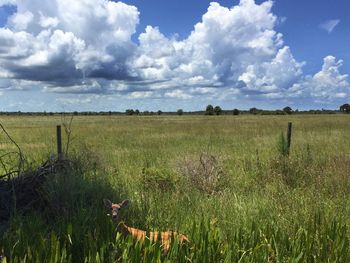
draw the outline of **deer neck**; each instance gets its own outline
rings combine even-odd
[[[117,231],[123,235],[123,236],[127,236],[129,233],[128,226],[123,222],[121,221],[117,223]]]

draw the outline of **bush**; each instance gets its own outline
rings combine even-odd
[[[164,192],[174,190],[179,177],[174,172],[164,169],[162,169],[154,167],[149,167],[151,168],[143,168],[142,171],[140,180],[143,190],[150,191],[159,191]]]
[[[227,186],[227,181],[228,177],[223,168],[220,161],[215,156],[208,154],[201,154],[200,158],[195,160],[191,159],[186,161],[185,162],[184,166],[180,168],[182,175],[189,180],[192,186],[196,188],[202,192],[209,194],[213,194],[222,190]]]
[[[274,176],[272,178],[276,178],[280,179],[286,185],[293,188],[300,187],[307,187],[312,186],[318,188],[324,188],[325,185],[323,179],[323,168],[321,168],[319,163],[318,163],[313,160],[314,156],[311,151],[309,145],[306,145],[304,151],[297,153],[293,158],[279,154],[277,157],[270,160],[270,171],[267,173]]]

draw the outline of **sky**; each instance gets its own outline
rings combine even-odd
[[[286,106],[301,110],[315,108],[336,109],[344,103],[350,103],[350,0],[266,0],[226,0],[214,2],[203,0],[178,0],[174,1],[154,0],[126,0],[122,2],[103,0],[53,0],[44,2],[40,0],[0,0],[0,111],[124,111],[128,109],[174,111],[181,109],[188,111],[205,109],[208,104],[219,105],[224,109],[248,109],[252,107],[267,109],[280,109]]]

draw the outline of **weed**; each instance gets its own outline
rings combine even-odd
[[[282,132],[277,143],[277,147],[278,151],[281,156],[287,156],[289,155],[289,151],[288,142],[283,132]]]
[[[180,169],[183,176],[189,180],[192,186],[203,192],[207,194],[212,194],[220,191],[227,187],[227,181],[228,177],[224,170],[222,165],[218,158],[213,155],[207,154],[202,153],[198,159],[190,159],[185,161],[184,165]]]
[[[177,182],[179,179],[177,175],[173,172],[169,170],[165,169],[162,169],[154,167],[149,167],[151,168],[143,168],[142,171],[140,178],[140,182],[141,186],[144,191],[158,191],[165,192],[170,191],[175,189]]]

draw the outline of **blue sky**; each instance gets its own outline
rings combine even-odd
[[[265,1],[258,0],[210,1],[180,0],[174,1],[150,0],[146,1],[132,0],[117,2],[102,0],[78,0],[73,2],[66,0],[43,2],[39,0],[18,1],[14,0],[0,0],[0,111],[59,111],[112,110],[123,111],[128,108],[137,108],[141,110],[174,110],[181,108],[188,110],[204,109],[207,104],[221,105],[224,109],[257,107],[269,109],[281,108],[289,104],[294,109],[327,108],[338,108],[341,104],[350,102],[350,31],[350,1],[344,0],[287,0]]]

